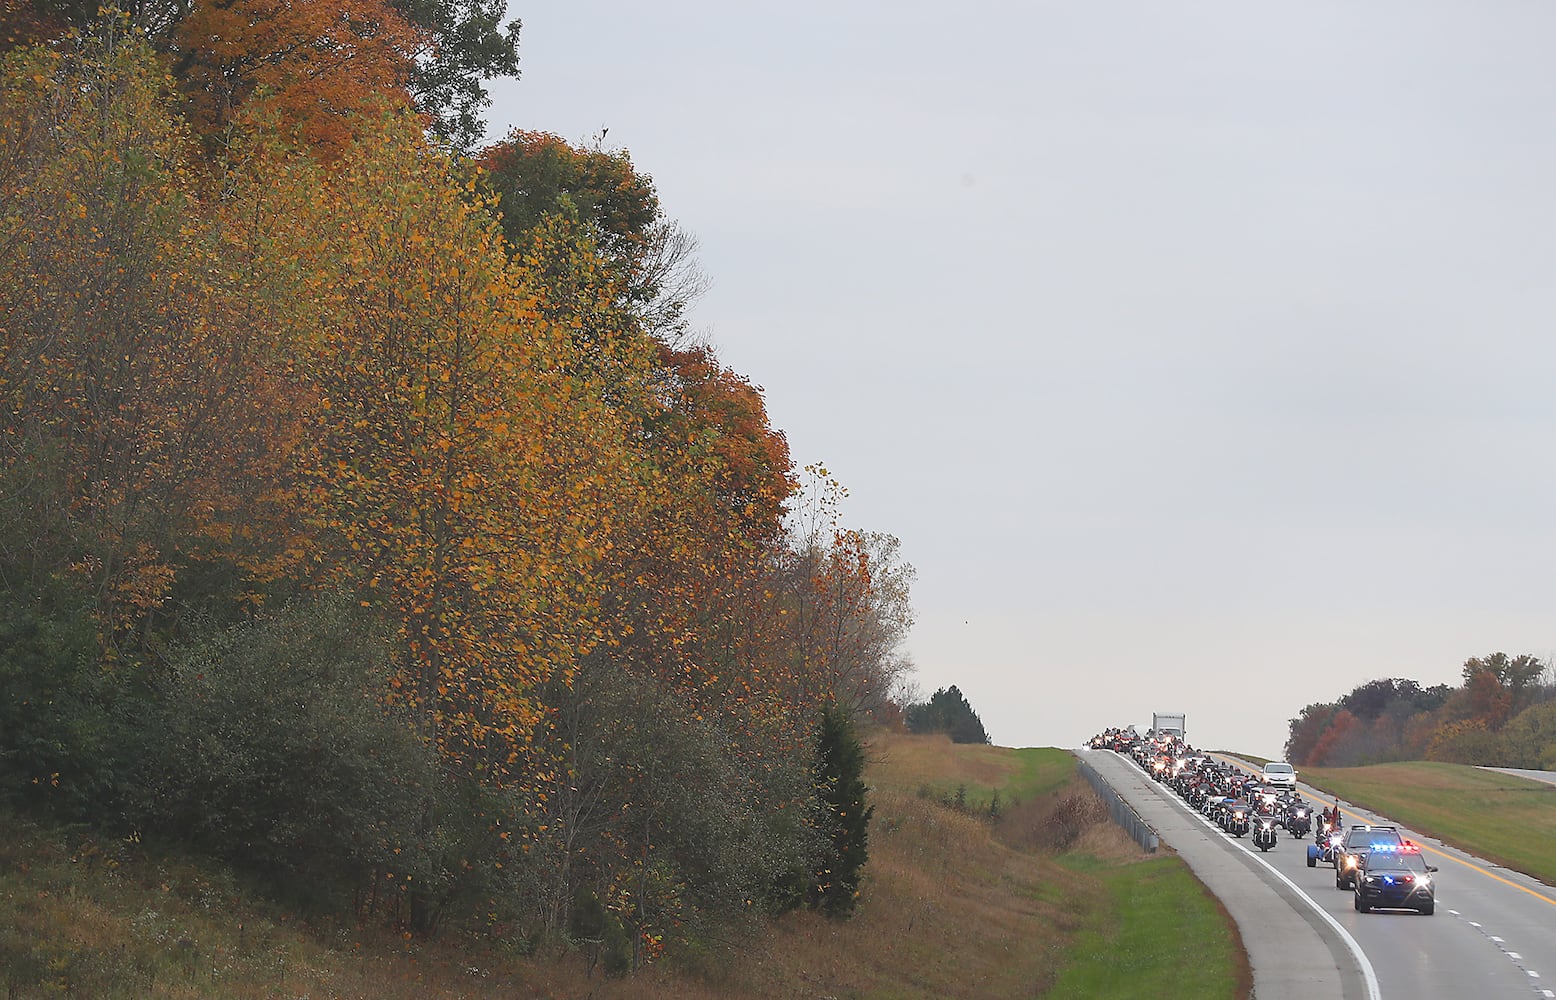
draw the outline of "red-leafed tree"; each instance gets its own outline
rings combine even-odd
[[[1328,723],[1309,756],[1309,764],[1319,766],[1337,763],[1337,758],[1349,740],[1354,739],[1363,728],[1359,720],[1347,710],[1341,708]]]
[[[1290,731],[1285,747],[1286,759],[1298,765],[1313,765],[1319,762],[1314,752],[1325,730],[1339,709],[1335,703],[1314,703],[1306,706],[1298,716],[1289,722]]]

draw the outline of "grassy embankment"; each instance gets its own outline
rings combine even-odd
[[[1414,830],[1510,868],[1530,874],[1544,883],[1556,885],[1556,786],[1464,765],[1418,761],[1349,768],[1301,768],[1300,778],[1309,784],[1398,821]]]
[[[1145,856],[1109,821],[1063,751],[953,746],[942,739],[877,735],[870,745],[874,816],[862,906],[854,919],[841,923],[807,914],[788,914],[719,959],[707,955],[694,964],[666,960],[622,982],[587,976],[576,953],[521,954],[510,944],[451,932],[430,943],[350,922],[301,921],[246,891],[239,878],[203,862],[0,814],[0,981],[10,997],[53,996],[204,998],[335,997],[410,998],[587,997],[596,998],[913,998],[1243,996],[1250,985],[1245,960],[1225,914],[1174,856]],[[963,790],[968,811],[947,808],[924,789]],[[998,791],[1004,808],[997,824],[977,815]]]

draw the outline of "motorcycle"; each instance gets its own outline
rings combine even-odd
[[[1316,866],[1319,861],[1332,864],[1335,858],[1334,851],[1343,841],[1343,833],[1337,829],[1331,830],[1327,824],[1321,824],[1320,832],[1316,838],[1316,843],[1307,846],[1307,866],[1311,868]]]
[[[1247,806],[1240,804],[1229,808],[1226,821],[1224,825],[1227,832],[1236,837],[1241,837],[1247,834],[1250,828],[1249,812]]]
[[[1267,852],[1275,845],[1277,838],[1275,830],[1275,817],[1267,815],[1259,816],[1253,831],[1253,843],[1263,852]]]
[[[1284,824],[1287,830],[1293,837],[1304,838],[1311,832],[1312,822],[1309,809],[1304,806],[1294,805],[1286,812]]]

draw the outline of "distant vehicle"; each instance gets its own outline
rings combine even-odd
[[[1179,740],[1185,739],[1186,733],[1186,717],[1184,713],[1153,713],[1153,721],[1152,728],[1158,741],[1170,735]]]
[[[1354,878],[1355,884],[1354,909],[1365,914],[1375,908],[1394,908],[1415,909],[1423,915],[1431,915],[1435,908],[1435,867],[1425,863],[1417,845],[1407,844],[1399,846],[1377,845],[1362,856]]]
[[[1261,774],[1261,782],[1266,785],[1295,788],[1297,781],[1296,771],[1291,764],[1284,762],[1270,762],[1263,766]]]

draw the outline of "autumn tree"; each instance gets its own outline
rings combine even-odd
[[[1297,717],[1289,721],[1289,735],[1284,748],[1286,759],[1298,765],[1309,765],[1317,763],[1314,752],[1322,735],[1340,707],[1334,703],[1311,703],[1303,708]]]
[[[592,232],[620,303],[629,309],[645,332],[669,341],[679,334],[686,307],[704,292],[708,282],[696,263],[697,241],[663,214],[651,177],[635,170],[628,153],[600,148],[581,149],[550,133],[517,130],[481,151],[478,158],[496,195],[505,233],[515,248],[523,249],[528,234],[535,232],[546,217],[560,214],[576,218]]]
[[[430,738],[464,766],[500,778],[510,762],[511,746],[536,720],[532,689],[555,671],[565,672],[594,641],[592,567],[601,559],[620,449],[618,425],[578,379],[554,375],[576,367],[569,338],[542,318],[514,280],[490,214],[457,186],[449,160],[426,147],[411,119],[389,117],[352,158],[328,191],[326,263],[334,268],[329,323],[312,347],[311,374],[323,402],[316,434],[323,454],[314,475],[324,526],[347,554],[339,570],[398,622],[404,653],[403,695],[424,709]]]
[[[7,451],[1,532],[11,580],[71,579],[88,598],[110,653],[137,656],[180,614],[197,610],[231,615],[233,602],[252,600],[298,556],[289,541],[290,500],[273,487],[297,447],[298,400],[286,375],[285,350],[253,316],[243,294],[248,276],[231,266],[216,218],[189,170],[189,137],[166,110],[164,80],[143,40],[113,19],[98,33],[67,46],[12,53],[0,102],[0,268],[8,278],[0,292],[0,394],[6,401],[0,432]]]
[[[1488,728],[1486,721],[1480,718],[1468,718],[1444,723],[1435,728],[1425,753],[1426,759],[1477,766],[1495,765],[1500,763],[1502,750],[1498,735]]]
[[[128,0],[107,8],[93,0],[5,0],[3,46],[58,40],[70,31],[91,32],[108,17],[125,14],[158,50],[170,56],[172,69],[187,97],[199,131],[213,136],[223,131],[237,110],[259,90],[270,89],[306,138],[323,141],[332,156],[339,149],[351,112],[387,98],[411,101],[440,141],[467,150],[485,131],[479,114],[490,104],[484,81],[518,74],[519,20],[504,22],[506,4],[498,0],[317,0],[299,5],[270,0]]]
[[[1500,763],[1504,766],[1535,769],[1550,769],[1556,766],[1556,700],[1547,700],[1532,705],[1508,721],[1499,734],[1501,752]]]
[[[324,161],[334,161],[350,142],[355,115],[406,99],[421,34],[383,0],[319,0],[302,4],[268,0],[199,0],[171,27],[166,44],[173,71],[187,100],[187,113],[196,132],[218,142],[243,108],[258,98],[274,110],[274,120]]]

